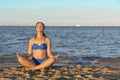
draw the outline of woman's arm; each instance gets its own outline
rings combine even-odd
[[[52,53],[51,46],[51,42],[50,38],[46,38],[47,44],[47,49],[48,57],[54,57]]]
[[[32,46],[33,38],[31,38],[28,43],[28,50],[26,54],[23,56],[27,58],[31,56],[32,54]]]

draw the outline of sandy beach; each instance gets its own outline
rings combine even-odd
[[[22,66],[16,67],[17,66],[4,67],[0,68],[0,80],[119,80],[120,78],[120,70],[113,68],[104,67],[100,66],[90,66],[88,67],[82,66],[79,64],[75,66],[72,65],[63,67],[57,66],[56,68],[55,66],[50,68],[51,69],[46,70],[45,73],[40,73],[40,71],[25,71]]]
[[[24,70],[24,68],[22,66],[18,65],[13,65],[13,64],[8,66],[4,66],[0,65],[1,66],[0,69],[0,80],[119,80],[120,78],[120,66],[119,61],[120,59],[118,58],[112,59],[114,58],[108,58],[106,59],[100,59],[97,64],[91,65],[87,65],[87,66],[79,64],[73,65],[72,64],[67,66],[57,66],[53,65],[51,68],[47,69],[46,69],[44,73],[42,73],[39,71],[28,71]]]

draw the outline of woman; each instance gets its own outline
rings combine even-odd
[[[35,37],[31,38],[29,41],[28,50],[27,55],[26,53],[23,57],[19,52],[16,53],[18,60],[18,61],[22,66],[27,67],[28,70],[40,70],[42,71],[46,68],[48,68],[58,59],[59,55],[58,53],[56,56],[53,56],[51,49],[51,42],[50,38],[46,37],[46,36],[43,31],[44,31],[45,27],[45,25],[41,22],[37,22],[35,27],[36,29],[36,33],[37,33]],[[32,56],[32,59],[29,59],[30,56]],[[48,55],[48,59],[47,57]]]

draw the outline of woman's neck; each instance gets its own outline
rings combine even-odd
[[[41,38],[44,37],[42,32],[37,32],[37,38]]]

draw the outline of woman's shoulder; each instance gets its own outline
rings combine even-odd
[[[48,43],[49,42],[52,40],[48,37],[45,37],[45,39]]]
[[[31,38],[30,37],[29,42],[33,42],[35,38],[33,38],[35,37]]]

